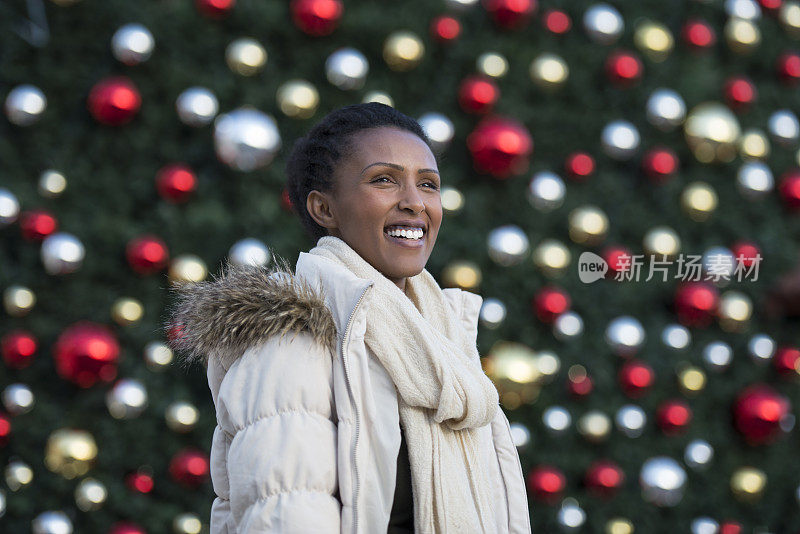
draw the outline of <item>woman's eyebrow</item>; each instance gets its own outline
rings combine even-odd
[[[403,172],[404,168],[403,166],[397,164],[384,162],[375,162],[365,167],[361,172],[362,176],[366,170],[372,166],[381,165],[390,167]],[[429,169],[419,169],[418,174],[422,174],[425,173],[430,172],[434,173],[438,175],[440,173],[434,169]]]

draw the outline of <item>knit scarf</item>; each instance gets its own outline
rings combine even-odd
[[[416,533],[494,532],[495,528],[491,497],[491,483],[482,446],[491,446],[491,442],[480,442],[477,429],[491,422],[498,408],[498,392],[481,367],[478,350],[457,318],[449,309],[441,288],[427,269],[406,279],[405,293],[394,283],[377,270],[344,241],[334,236],[323,236],[309,253],[326,257],[344,266],[360,278],[375,282],[365,297],[367,319],[365,343],[387,371],[397,389],[400,421],[405,433],[411,469]]]

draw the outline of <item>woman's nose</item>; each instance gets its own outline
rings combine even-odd
[[[424,209],[424,200],[421,193],[416,186],[410,186],[402,189],[401,194],[401,198],[398,206],[402,209],[410,208],[415,212],[418,212]]]

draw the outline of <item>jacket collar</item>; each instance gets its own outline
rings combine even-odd
[[[307,331],[318,341],[335,352],[338,338],[342,337],[358,301],[373,281],[359,278],[346,268],[322,256],[301,251],[294,272],[285,260],[276,255],[272,266],[244,266],[225,261],[218,276],[209,281],[191,282],[173,281],[169,289],[176,299],[167,309],[167,316],[163,324],[169,346],[178,354],[180,362],[187,366],[196,362],[207,365],[209,356],[219,358],[225,369],[251,346],[264,342],[273,335],[283,335],[290,332]],[[478,317],[482,299],[479,295],[456,288],[447,288],[442,291],[467,330],[476,335]]]

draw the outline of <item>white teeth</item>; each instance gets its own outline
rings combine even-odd
[[[396,237],[403,237],[403,238],[416,240],[422,238],[424,232],[420,229],[413,230],[399,229],[388,230],[387,233],[388,235]]]

